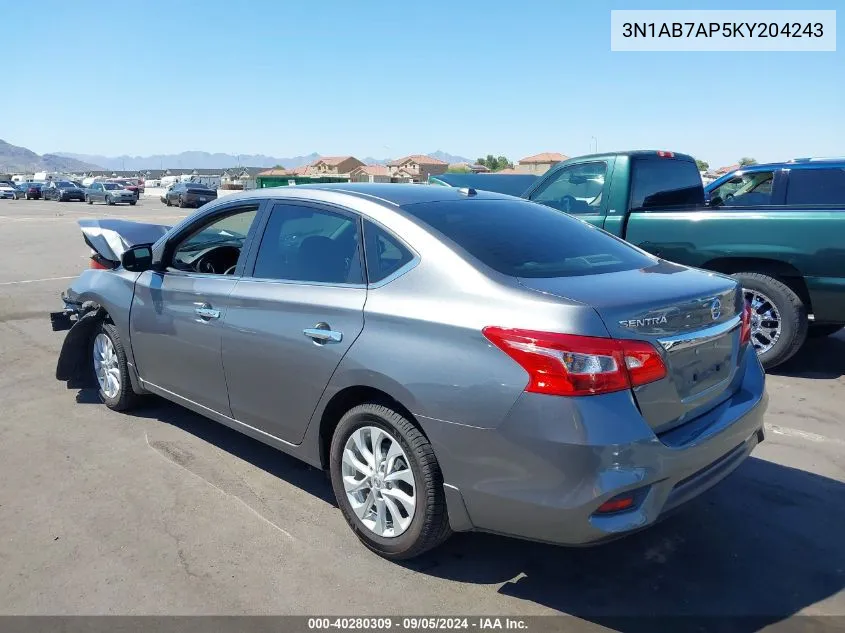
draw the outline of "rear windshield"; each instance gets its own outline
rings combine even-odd
[[[402,208],[440,233],[486,265],[500,273],[513,277],[540,278],[576,276],[637,269],[653,265],[654,260],[595,227],[564,213],[543,205],[517,200],[465,200],[457,201],[413,204]]]
[[[697,167],[693,161],[654,157],[633,159],[631,198],[630,210],[635,210],[662,207],[703,205],[704,199],[702,179]]]

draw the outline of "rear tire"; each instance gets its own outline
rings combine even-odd
[[[330,474],[333,488],[338,504],[349,526],[366,547],[386,559],[403,560],[418,556],[442,543],[451,533],[448,519],[442,474],[432,447],[420,430],[408,419],[386,406],[375,404],[364,404],[355,407],[346,413],[340,421],[333,435],[330,452]],[[384,440],[389,446],[400,446],[402,455],[393,459],[394,467],[414,475],[412,488],[401,482],[406,480],[394,479],[391,485],[386,477],[392,471],[389,465],[386,471],[378,471],[378,454],[374,459],[379,477],[378,488],[362,488],[370,491],[357,493],[368,499],[379,489],[376,499],[380,499],[384,509],[384,497],[396,508],[407,508],[394,499],[399,487],[406,497],[411,489],[415,503],[412,517],[407,527],[396,536],[377,535],[376,528],[368,527],[356,513],[345,488],[344,467],[344,454],[354,433],[366,427],[377,429],[387,436]],[[396,530],[397,521],[389,508],[391,530]],[[378,501],[370,501],[374,512]],[[370,514],[365,513],[364,518],[369,520]],[[372,444],[366,448],[372,451]],[[389,457],[384,460],[390,463]]]
[[[130,206],[135,206],[136,202],[135,200],[131,200],[133,201],[129,201]]]
[[[111,323],[102,322],[96,329],[92,338],[89,357],[92,361],[92,369],[98,385],[99,396],[105,405],[109,408],[116,411],[126,411],[138,404],[140,397],[134,392],[129,375],[128,367],[125,352],[117,328]],[[101,370],[105,366],[107,374],[111,372],[111,383],[106,382],[106,388],[98,375],[96,361],[97,357],[101,361],[100,366]]]
[[[757,333],[755,326],[755,318],[764,323],[766,319],[760,319],[761,313],[752,307],[752,330],[751,341],[757,350],[760,361],[765,369],[771,369],[785,362],[799,350],[807,338],[808,324],[806,307],[800,297],[788,286],[774,277],[754,272],[740,272],[733,275],[742,285],[746,299],[755,293],[770,300],[780,318],[778,335],[771,345],[763,345],[766,341],[771,342],[772,338]],[[763,313],[767,313],[764,306],[757,306]]]
[[[841,324],[810,324],[808,330],[808,338],[816,339],[817,338],[822,338],[833,335],[842,330],[844,326]]]

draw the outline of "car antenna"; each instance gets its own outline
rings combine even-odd
[[[477,191],[473,188],[471,188],[463,187],[458,190],[461,195],[472,196],[473,196],[477,195]]]

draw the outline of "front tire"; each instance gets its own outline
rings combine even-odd
[[[129,201],[130,206],[135,206],[136,202],[135,200],[131,200],[133,201]]]
[[[90,205],[94,204],[93,203],[93,202],[87,194],[85,197],[85,202]]]
[[[91,355],[93,372],[98,385],[99,396],[105,405],[109,408],[116,411],[126,411],[137,404],[138,396],[133,390],[129,375],[125,352],[116,327],[110,323],[102,322],[95,331],[91,346]]]
[[[741,283],[746,300],[752,303],[752,316],[751,341],[757,351],[761,363],[765,369],[771,369],[785,362],[799,350],[807,338],[808,324],[806,307],[800,297],[784,283],[773,277],[764,274],[752,272],[743,272],[732,275]]]
[[[352,530],[365,546],[382,557],[393,560],[404,560],[418,556],[442,543],[451,533],[448,520],[442,473],[430,443],[422,433],[411,421],[388,407],[376,404],[362,404],[348,411],[340,421],[333,435],[330,452],[330,476],[339,507]]]
[[[106,196],[105,200],[106,204],[110,206],[114,206],[116,204],[115,203],[111,197],[112,196]]]
[[[181,195],[180,194],[178,201],[178,207],[180,208],[184,208],[187,206],[186,205]]]

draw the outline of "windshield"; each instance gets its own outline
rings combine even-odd
[[[111,190],[123,189],[122,188],[122,186],[116,183],[104,183],[103,185],[104,189]]]
[[[487,266],[503,274],[514,277],[543,278],[575,276],[637,269],[653,265],[653,259],[601,230],[571,216],[546,206],[518,200],[468,200],[409,205],[402,208],[436,230]]]
[[[65,181],[61,181],[57,183],[57,187],[70,188],[77,186],[75,185],[71,182]]]

